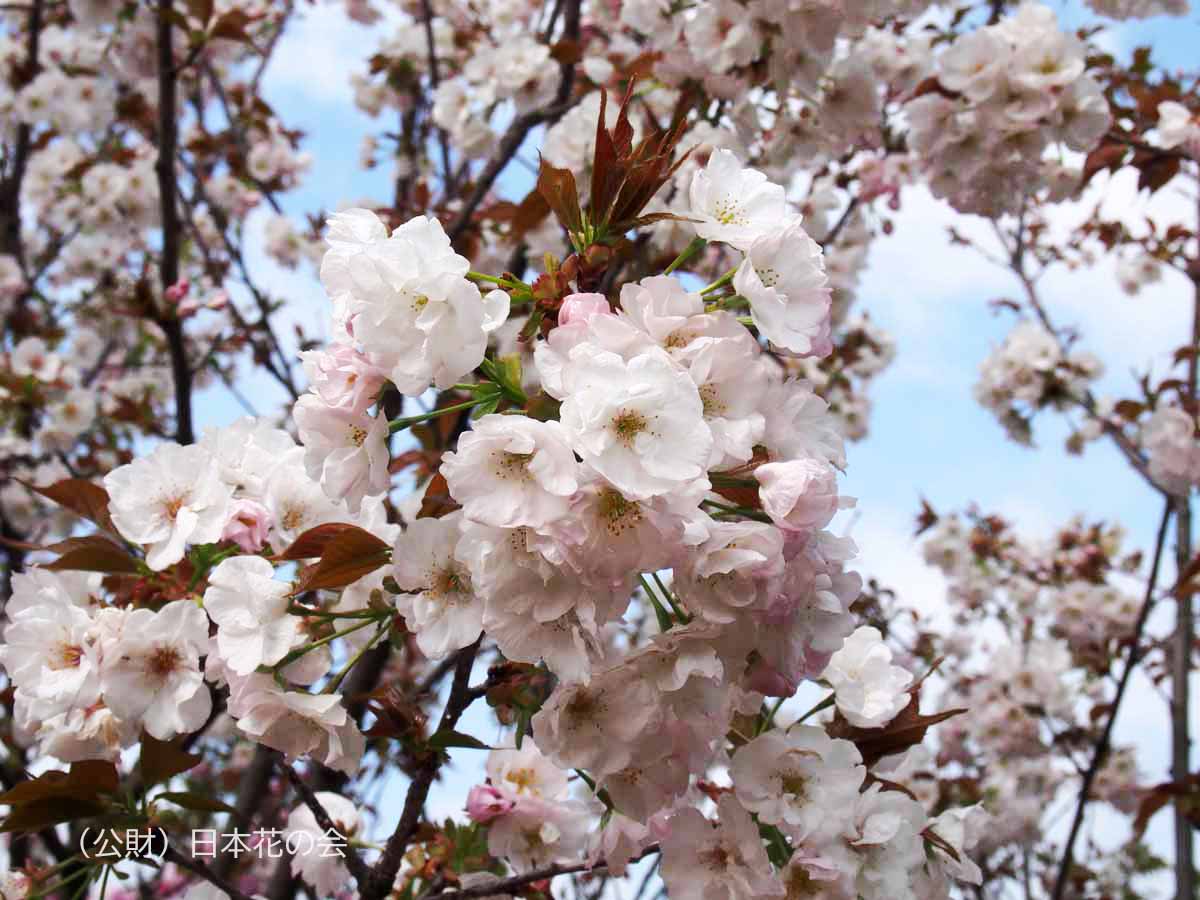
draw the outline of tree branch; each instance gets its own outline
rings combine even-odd
[[[1117,715],[1132,674],[1139,663],[1142,651],[1141,643],[1150,612],[1154,603],[1154,595],[1165,545],[1167,529],[1172,514],[1172,504],[1168,500],[1164,506],[1143,601],[1136,622],[1128,655],[1125,662],[1104,728],[1096,744],[1090,764],[1083,776],[1074,817],[1067,841],[1064,846],[1053,893],[1053,900],[1064,900],[1073,862],[1074,846],[1082,826],[1092,784],[1106,761],[1111,745],[1111,738]]]
[[[160,282],[163,293],[179,281],[181,226],[176,198],[177,184],[175,165],[178,131],[176,106],[177,74],[173,56],[172,0],[158,0],[157,20],[158,114],[156,171],[159,191],[162,238],[160,266]],[[164,309],[157,320],[166,337],[173,378],[176,410],[176,440],[181,444],[189,444],[195,441],[191,409],[192,374],[187,357],[182,322],[174,310]]]
[[[233,900],[252,900],[224,877],[215,872],[203,863],[183,853],[172,845],[168,843],[163,859],[173,862],[179,867],[191,872],[225,892]]]
[[[279,767],[312,813],[317,823],[324,832],[341,834],[314,792],[284,759],[280,755],[275,754]],[[371,876],[370,868],[365,864],[356,847],[352,846],[347,842],[345,861],[347,867],[360,886],[367,884]]]
[[[380,900],[390,892],[405,853],[420,823],[429,791],[441,767],[444,754],[430,749],[427,757],[414,774],[400,819],[367,883],[360,883],[360,894],[363,900]],[[470,702],[469,681],[474,662],[483,637],[470,646],[458,652],[450,694],[436,733],[452,731]]]
[[[506,131],[496,151],[476,180],[472,192],[465,201],[459,214],[448,230],[451,241],[457,243],[469,226],[474,213],[496,180],[515,155],[531,130],[541,124],[553,124],[572,106],[571,97],[575,79],[575,65],[564,61],[560,66],[560,83],[554,99],[543,109],[531,111],[515,118]],[[565,0],[564,25],[561,40],[578,41],[580,33],[580,0]]]
[[[480,885],[449,892],[424,894],[420,900],[469,900],[497,896],[510,893],[534,883],[566,874],[607,872],[607,865],[603,862],[594,865],[588,862],[550,866],[504,879],[499,879]],[[636,862],[659,852],[659,845],[652,845],[630,862]]]

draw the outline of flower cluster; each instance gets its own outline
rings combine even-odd
[[[286,432],[246,418],[225,429],[209,431],[197,445],[159,444],[150,454],[113,470],[105,479],[112,525],[121,538],[144,549],[144,574],[167,578],[165,603],[156,609],[130,606],[137,584],[102,590],[100,576],[38,570],[15,578],[1,660],[17,688],[20,727],[27,740],[63,759],[114,758],[144,731],[162,740],[197,730],[210,717],[211,693],[204,680],[229,687],[228,712],[245,735],[295,756],[313,754],[330,766],[353,770],[363,743],[336,695],[313,696],[286,686],[311,684],[327,674],[333,660],[327,647],[313,643],[312,622],[291,607],[293,584],[273,579],[275,569],[259,552],[285,549],[301,534],[323,523],[355,524],[390,540],[394,532],[378,500],[364,505],[357,516],[329,498],[304,470],[303,451]],[[171,576],[181,566],[209,568],[202,606],[172,596]],[[352,615],[366,605],[374,582],[345,590],[339,612]],[[261,667],[281,666],[279,680],[260,673]],[[120,568],[136,576],[134,560]]]
[[[356,503],[382,464],[361,449],[388,426],[363,410],[386,394],[382,379],[412,397],[433,384],[474,396],[460,405],[484,407],[439,466],[454,512],[409,521],[392,549],[395,606],[424,654],[437,658],[490,638],[508,661],[544,664],[559,682],[528,723],[533,744],[492,753],[488,785],[475,788],[467,805],[474,820],[488,823],[490,851],[520,870],[578,859],[586,849],[616,870],[661,838],[667,884],[680,897],[723,883],[732,896],[782,894],[788,881],[813,877],[877,898],[924,878],[942,883],[952,859],[927,865],[923,835],[936,827],[919,804],[865,783],[867,770],[855,745],[814,725],[764,733],[742,748],[727,746],[735,717],[758,710],[763,696],[789,697],[805,679],[828,680],[842,721],[856,728],[882,729],[911,704],[911,680],[870,628],[851,635],[859,578],[843,569],[855,548],[824,529],[844,505],[835,476],[846,461],[836,423],[809,385],[781,374],[747,325],[784,353],[828,353],[830,300],[819,249],[789,210],[782,189],[718,149],[690,185],[690,217],[699,240],[723,243],[744,255],[714,287],[697,292],[669,274],[622,285],[615,305],[599,292],[566,295],[546,336],[531,347],[533,372],[521,372],[516,357],[484,358],[487,339],[517,300],[501,289],[484,294],[467,279],[496,281],[520,298],[520,282],[470,273],[435,221],[416,218],[390,233],[369,211],[353,210],[334,217],[322,272],[343,341],[307,357],[315,371],[340,373],[317,383],[295,409],[310,473],[335,495]],[[697,779],[725,765],[734,779],[715,832],[698,807]],[[790,868],[773,872],[751,813],[796,848]],[[718,293],[729,283],[751,314],[740,321]],[[590,790],[572,795],[568,771],[586,771]],[[629,634],[630,615],[654,609],[656,629],[647,618]],[[458,383],[477,367],[489,381]],[[529,415],[533,393],[546,399]]]
[[[1141,444],[1148,457],[1150,474],[1168,492],[1185,496],[1194,488],[1200,485],[1200,445],[1194,417],[1178,406],[1163,403],[1148,416],[1141,429]]]
[[[1055,334],[1036,321],[1024,319],[1009,333],[1002,344],[980,365],[980,379],[973,390],[979,403],[994,413],[1013,439],[1023,443],[1029,443],[1031,418],[1038,410],[1046,406],[1062,408],[1081,403],[1087,392],[1089,383],[1102,374],[1102,363],[1093,355],[1084,351],[1066,349]]]
[[[1138,618],[1139,601],[1124,589],[1125,578],[1142,564],[1138,554],[1123,554],[1120,529],[1073,520],[1047,540],[1030,542],[1002,518],[977,514],[936,516],[929,510],[922,545],[925,559],[945,576],[952,622],[934,627],[920,640],[933,642],[933,652],[946,656],[943,703],[969,709],[937,730],[938,762],[960,765],[971,796],[980,796],[989,812],[998,812],[978,847],[977,859],[987,872],[1044,839],[1044,819],[1049,802],[1079,774],[1069,754],[1095,740],[1113,700],[1112,675],[1120,659],[1113,651],[1128,644]],[[1096,779],[1096,796],[1128,813],[1142,781],[1131,749],[1118,746]],[[991,635],[985,635],[979,626],[984,620],[1004,624]]]
[[[1099,84],[1085,71],[1085,45],[1076,36],[1060,31],[1052,9],[1034,2],[1024,2],[1011,17],[959,36],[937,57],[937,89],[909,102],[905,108],[910,123],[909,142],[914,153],[920,158],[933,191],[962,211],[990,215],[1012,210],[1014,203],[1046,186],[1045,150],[1054,143],[1082,153],[1090,150],[1107,131],[1111,117]]]

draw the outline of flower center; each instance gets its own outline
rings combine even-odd
[[[434,571],[430,579],[430,586],[427,592],[432,599],[443,600],[451,595],[469,593],[471,589],[470,576],[451,564]]]
[[[727,406],[722,400],[716,386],[711,384],[705,384],[699,388],[699,394],[702,401],[702,408],[704,416],[718,416],[723,414],[726,410]]]
[[[755,267],[755,271],[764,287],[770,288],[779,283],[780,277],[778,271],[772,267],[761,268]]]
[[[516,789],[518,793],[530,789],[536,782],[536,775],[532,769],[525,768],[510,771],[505,776],[505,780],[515,785]]]
[[[599,514],[603,525],[611,536],[616,537],[628,530],[637,526],[641,520],[640,506],[635,502],[628,499],[614,489],[604,489],[599,496]]]
[[[367,434],[367,430],[357,425],[349,425],[349,439],[351,444],[357,447],[361,447],[365,441]]]
[[[648,424],[646,418],[636,411],[622,409],[612,420],[611,426],[618,439],[627,446],[631,446],[637,435],[647,430]]]
[[[56,670],[76,668],[80,665],[83,653],[82,648],[77,645],[64,642],[58,645],[54,654],[51,659],[51,668]]]
[[[598,696],[586,690],[578,690],[568,702],[564,710],[569,726],[569,730],[573,730],[579,726],[596,720],[605,707]]]
[[[746,225],[748,222],[739,203],[732,198],[727,196],[716,204],[713,213],[714,218],[722,225]]]
[[[531,477],[527,467],[532,458],[533,454],[516,453],[505,451],[501,451],[494,454],[495,473],[500,479],[515,479],[527,482]]]
[[[182,661],[182,656],[176,647],[166,645],[160,645],[146,658],[146,670],[147,674],[157,679],[164,680],[178,669]]]
[[[305,521],[305,511],[304,507],[298,506],[288,506],[281,519],[281,523],[284,528],[288,530],[295,530]]]
[[[803,802],[807,798],[808,778],[804,774],[797,772],[784,773],[781,777],[781,785],[784,792],[792,797],[799,802]]]
[[[787,900],[802,900],[802,898],[817,896],[820,890],[821,885],[813,880],[807,870],[797,865],[789,875],[786,886],[787,892],[786,896]]]
[[[726,870],[734,860],[732,856],[724,845],[718,844],[710,848],[701,852],[698,857],[702,863],[711,869],[721,871]]]

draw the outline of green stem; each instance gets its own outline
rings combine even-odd
[[[703,500],[702,504],[717,509],[724,512],[737,515],[757,521],[771,523],[770,517],[764,513],[754,510],[742,507],[732,506],[709,500]]]
[[[794,724],[799,724],[805,721],[812,716],[821,711],[835,704],[836,695],[831,693],[802,716]]]
[[[377,642],[386,631],[386,623],[381,623],[379,629],[330,681],[321,693],[335,693],[346,676],[362,658]]]
[[[765,732],[772,728],[776,716],[786,698],[780,696],[770,709],[767,715],[756,732],[756,736]]]
[[[671,591],[664,584],[657,572],[653,572],[652,578],[669,604],[676,617],[684,626],[690,622],[692,617],[678,604]]]
[[[529,288],[529,286],[519,281],[472,271],[469,271],[466,277],[472,281],[493,283],[510,288]]]
[[[293,603],[287,610],[289,614],[330,619],[362,619],[378,617],[379,613],[373,610],[357,610],[349,612],[336,612],[306,607]]]
[[[334,640],[362,629],[374,623],[382,617],[384,613],[375,613],[370,617],[348,628],[334,633],[304,646],[291,651],[280,660],[273,668],[277,671],[281,670],[306,654],[330,643]]]
[[[661,632],[665,632],[669,631],[673,623],[670,615],[662,605],[650,585],[642,574],[638,576],[642,587],[648,598],[652,604],[655,611],[657,621]]]
[[[411,426],[448,414],[476,406],[484,400],[476,398],[471,400],[434,410],[428,413],[391,420],[389,427],[389,432],[394,434]]]
[[[61,890],[71,883],[76,881],[80,878],[90,874],[91,870],[91,866],[86,866],[67,876],[55,884],[28,895],[27,900],[37,900],[40,898],[47,897]]]
[[[711,293],[719,289],[732,282],[733,278],[736,273],[738,267],[735,266],[715,281],[700,290],[702,295]]]
[[[672,262],[663,272],[669,275],[695,255],[707,245],[707,240],[697,237],[691,241],[688,245]]]

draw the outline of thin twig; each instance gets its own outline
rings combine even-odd
[[[1073,862],[1074,846],[1083,823],[1092,785],[1106,760],[1111,746],[1111,738],[1118,712],[1133,672],[1139,663],[1142,651],[1141,643],[1150,612],[1154,604],[1154,596],[1173,505],[1169,501],[1164,504],[1163,514],[1156,539],[1154,552],[1143,601],[1134,629],[1129,650],[1103,730],[1096,744],[1091,762],[1083,776],[1074,817],[1067,841],[1064,846],[1053,893],[1053,900],[1063,900],[1068,883]]]
[[[496,151],[476,180],[472,192],[465,200],[458,216],[447,231],[452,241],[457,242],[470,225],[475,211],[502,172],[513,158],[531,130],[541,124],[553,124],[572,106],[571,97],[575,80],[575,65],[564,61],[560,67],[560,82],[555,97],[545,108],[531,111],[515,118],[506,131]],[[580,0],[565,0],[562,40],[578,41],[580,32]]]
[[[173,55],[172,0],[159,0],[157,14],[158,96],[157,160],[155,165],[159,190],[162,239],[160,266],[160,283],[164,293],[179,281],[181,226],[176,195],[178,190],[175,165],[178,131],[176,108],[177,76]],[[166,338],[173,378],[176,412],[176,441],[186,445],[194,442],[191,401],[192,374],[187,357],[182,322],[174,310],[166,310],[157,318]]]
[[[431,900],[435,897],[439,900],[470,900],[507,894],[534,883],[566,874],[607,872],[607,865],[603,862],[593,864],[588,862],[549,866],[508,878],[495,880],[487,883],[451,892],[423,895],[422,900]],[[652,845],[630,862],[636,862],[660,851],[658,845]]]
[[[172,845],[168,844],[163,858],[207,881],[226,893],[233,900],[253,900],[249,896],[240,891],[235,885],[203,863],[183,853]]]
[[[331,831],[341,834],[314,792],[284,759],[277,754],[278,766],[301,797],[323,831],[327,834]],[[363,860],[357,849],[347,841],[346,852],[344,860],[347,867],[359,885],[365,885],[371,877],[370,869]]]
[[[444,759],[441,753],[431,750],[414,775],[408,791],[400,819],[367,883],[360,883],[360,894],[363,900],[380,900],[389,893],[408,847],[419,826],[429,792]],[[436,733],[453,731],[460,717],[470,703],[469,679],[480,644],[481,638],[468,647],[458,651],[450,694]]]

